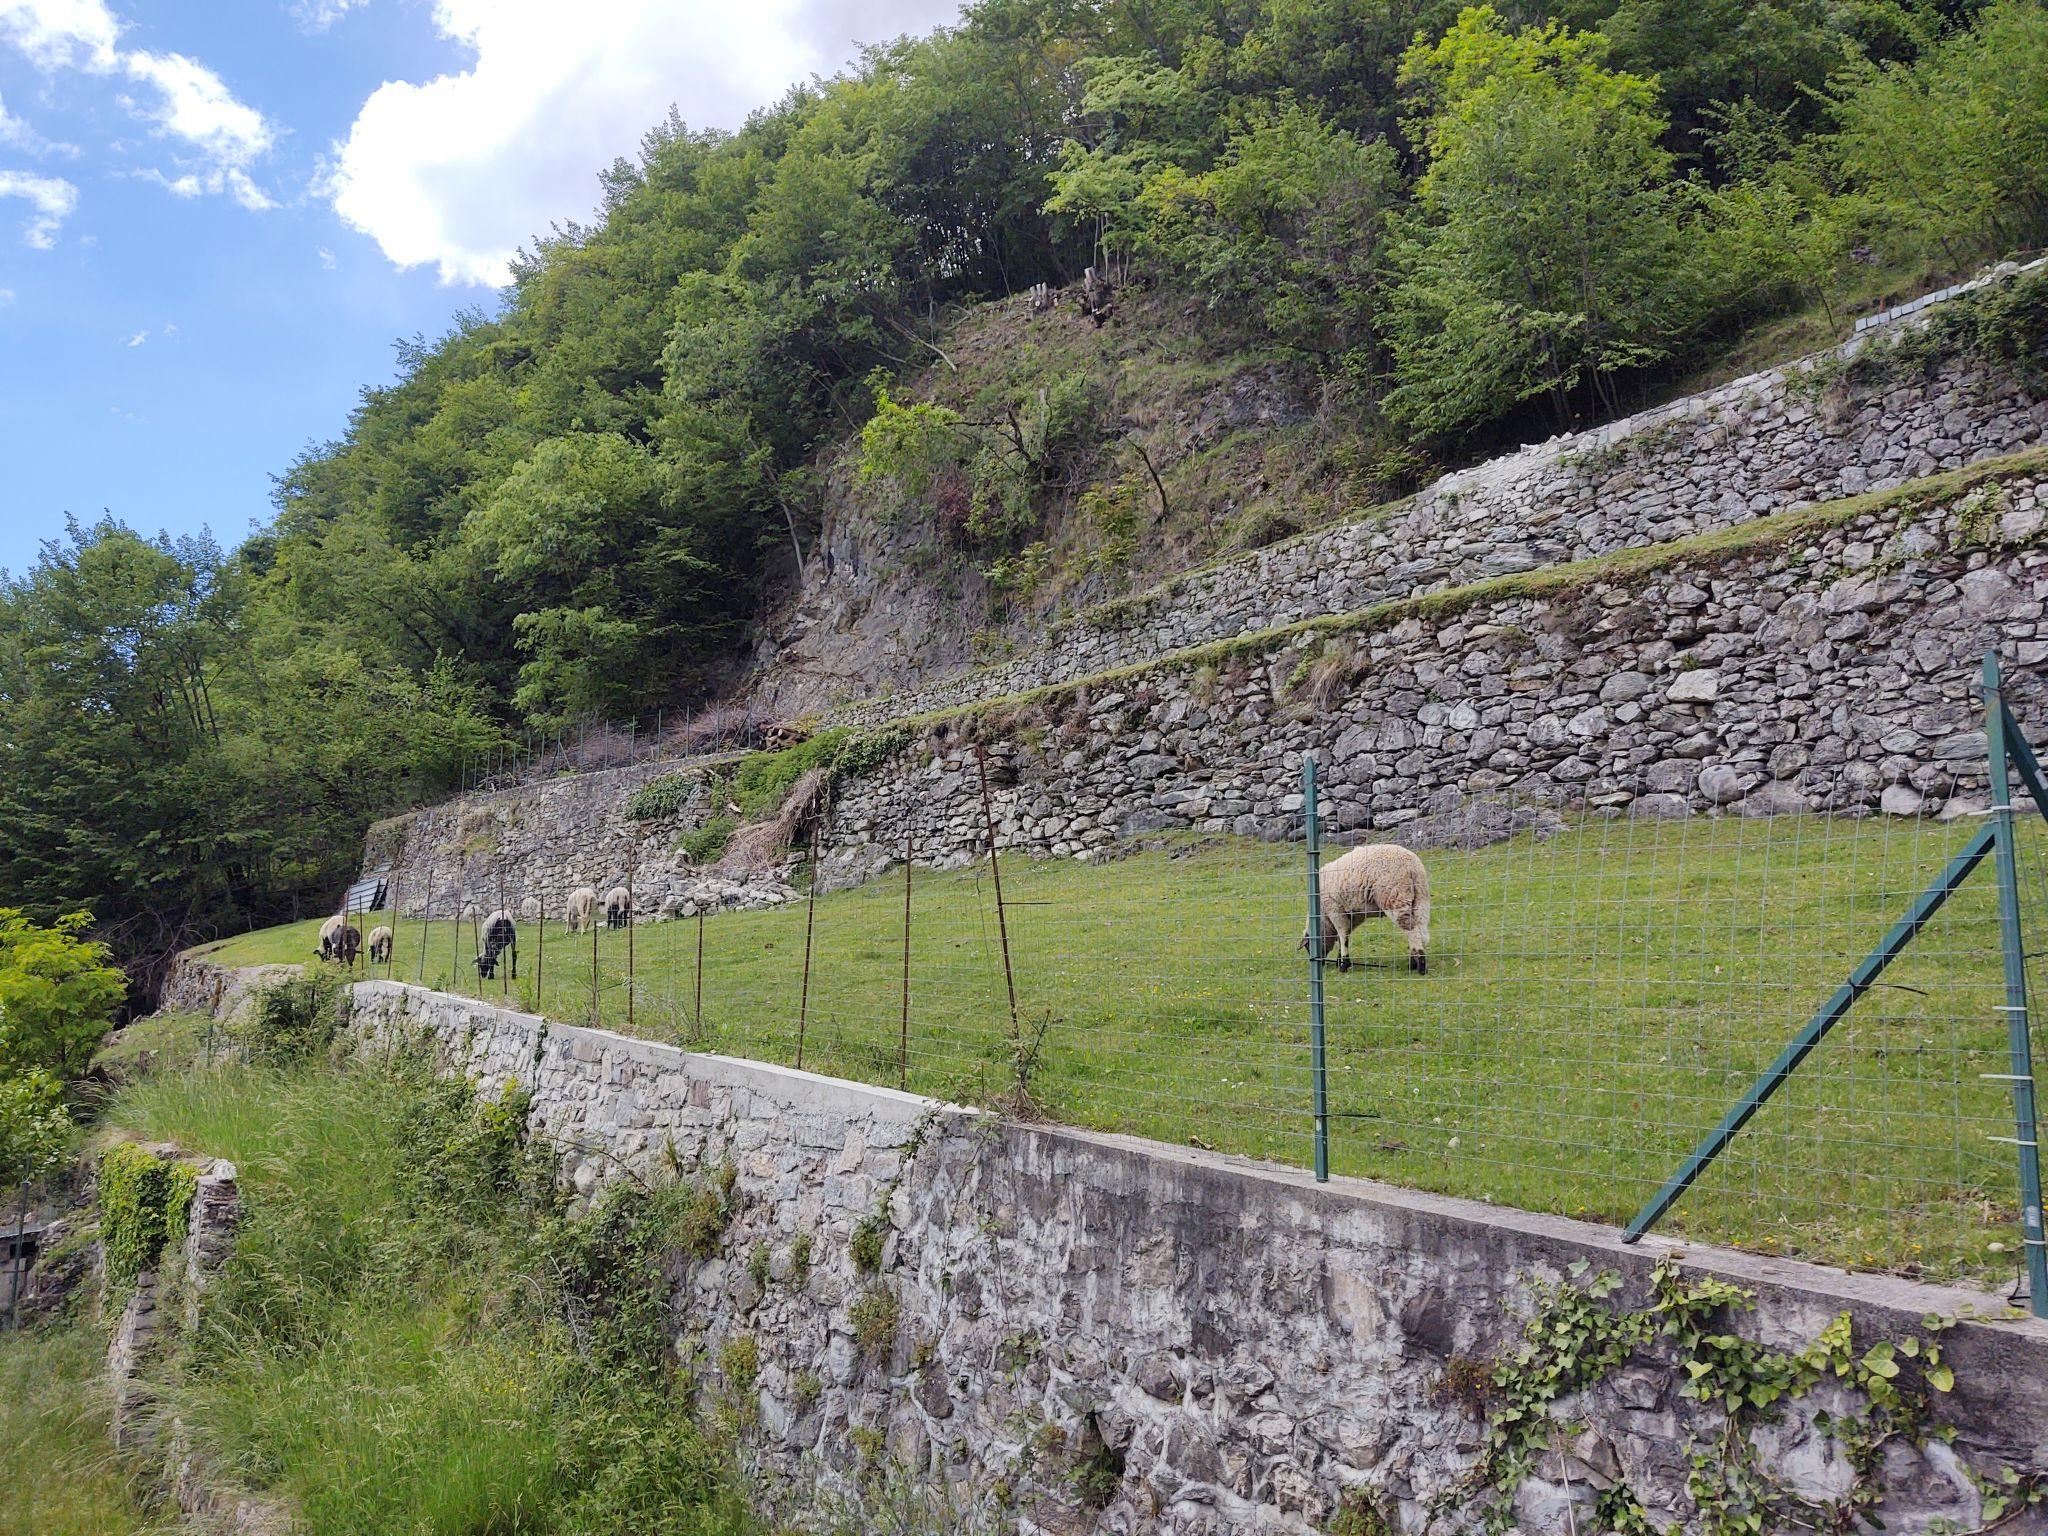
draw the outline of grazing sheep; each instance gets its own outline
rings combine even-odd
[[[1428,875],[1422,861],[1411,851],[1397,844],[1370,844],[1351,849],[1324,866],[1320,873],[1323,920],[1323,952],[1327,956],[1334,943],[1340,972],[1350,969],[1350,935],[1363,920],[1382,915],[1389,917],[1408,939],[1410,969],[1426,975],[1430,908]],[[1305,931],[1301,946],[1306,949],[1309,937]]]
[[[517,929],[509,912],[499,908],[484,919],[479,929],[479,939],[483,951],[475,958],[480,979],[492,981],[501,955],[509,958],[509,979],[517,981]]]
[[[597,903],[597,893],[593,887],[583,886],[572,890],[567,899],[566,916],[568,931],[573,934],[589,931],[594,917]]]
[[[369,959],[372,964],[388,964],[392,958],[395,940],[395,935],[391,926],[381,925],[372,930],[368,939],[368,951]]]
[[[625,886],[612,888],[603,901],[607,927],[611,929],[623,928],[631,921],[633,904],[631,895]]]
[[[322,961],[339,963],[352,967],[360,949],[362,938],[360,929],[348,923],[345,917],[337,915],[327,919],[320,928],[317,955]]]

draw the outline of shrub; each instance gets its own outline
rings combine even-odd
[[[305,974],[262,989],[256,996],[238,1035],[252,1060],[267,1066],[285,1068],[306,1062],[330,1047],[341,1027],[340,987],[330,974],[310,969]]]
[[[13,1074],[42,1069],[64,1080],[82,1074],[126,993],[126,978],[110,962],[107,946],[84,936],[92,921],[88,913],[71,913],[46,926],[33,922],[17,908],[0,907],[0,1069]]]
[[[635,821],[643,822],[667,820],[679,814],[695,795],[700,781],[696,775],[684,773],[672,773],[641,786],[628,800],[627,813]]]
[[[702,826],[685,833],[677,840],[677,850],[694,866],[706,865],[716,861],[724,852],[735,830],[735,824],[729,816],[719,816],[711,819]]]
[[[101,1235],[108,1281],[119,1290],[131,1286],[142,1273],[154,1267],[168,1243],[182,1241],[197,1180],[196,1171],[187,1164],[158,1156],[138,1145],[123,1142],[103,1153],[99,1165],[99,1197],[101,1212]]]

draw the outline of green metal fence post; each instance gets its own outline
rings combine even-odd
[[[2023,1250],[2032,1313],[2048,1319],[2048,1237],[2044,1237],[2038,1139],[2023,940],[2018,891],[2016,845],[2008,763],[2007,712],[2003,702],[1999,666],[1995,651],[1988,651],[1983,664],[1991,795],[1991,824],[1994,838],[2006,999],[2002,1009],[2006,1017],[2015,1121],[2013,1143],[2017,1150]]]
[[[1329,1126],[1320,881],[1320,845],[1316,764],[1312,755],[1304,757],[1302,786],[1307,858],[1308,922],[1306,941],[1309,963],[1310,1037],[1314,1128],[1314,1174],[1319,1183],[1329,1179]]]

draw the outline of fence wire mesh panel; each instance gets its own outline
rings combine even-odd
[[[856,861],[863,883],[810,890],[803,832],[777,873],[749,881],[647,875],[649,849],[589,849],[580,866],[608,871],[589,925],[568,926],[566,882],[542,891],[483,847],[399,872],[383,908],[356,921],[394,929],[393,951],[357,968],[684,1045],[1104,1129],[1311,1166],[1314,1139],[1302,812],[1293,805],[1257,827],[1263,837],[1134,829],[1074,859],[1004,844],[1016,789],[992,794],[1002,900],[977,804],[944,826],[920,823],[908,879],[901,844]],[[1426,971],[1411,969],[1408,939],[1385,919],[1365,920],[1323,978],[1332,1171],[1618,1224],[1637,1214],[1987,820],[1981,757],[1887,798],[1862,768],[1799,770],[1794,796],[1751,784],[1739,808],[1689,813],[1667,784],[1600,782],[1591,805],[1484,796],[1424,815],[1392,813],[1326,757],[1324,908],[1347,899],[1331,865],[1357,842],[1399,841],[1425,860],[1431,889]],[[1988,862],[1961,884],[1659,1222],[1656,1230],[1904,1274],[2011,1282],[2021,1257],[1999,892]],[[2016,780],[2015,860],[2033,1006],[2048,1002],[2048,827]],[[478,925],[502,904],[518,919],[518,970],[480,976]],[[603,897],[633,878],[632,925],[607,921]]]

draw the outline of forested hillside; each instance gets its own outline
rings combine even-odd
[[[1390,495],[1496,441],[1614,412],[1722,362],[1824,340],[1860,307],[2041,242],[2048,227],[2048,10],[2037,0],[1948,5],[1901,0],[1627,0],[1462,9],[1451,0],[980,0],[952,30],[870,49],[842,76],[796,90],[729,135],[667,121],[603,175],[598,219],[539,239],[497,308],[399,349],[397,382],[365,391],[341,435],[283,471],[272,524],[235,550],[148,540],[116,522],[78,528],[0,594],[0,900],[48,913],[86,900],[130,959],[328,897],[370,815],[446,784],[462,753],[525,726],[639,718],[731,685],[752,624],[803,575],[835,494],[925,523],[984,580],[1014,584],[1060,514],[1086,492],[1097,527],[1170,488],[1145,448],[1146,401],[1114,401],[1058,370],[982,400],[932,398],[968,306],[1101,270],[1118,285],[1105,325],[1173,332],[1183,365],[1251,357],[1284,373],[1312,410],[1320,475],[1353,501]],[[1193,498],[1198,521],[1245,498]]]

